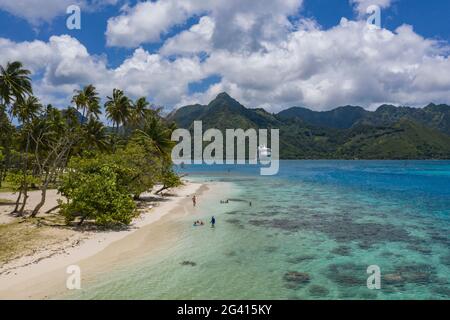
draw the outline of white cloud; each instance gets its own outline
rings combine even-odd
[[[116,87],[123,88],[134,97],[144,96],[148,96],[157,103],[171,106],[177,104],[184,95],[188,94],[188,84],[199,81],[207,76],[199,59],[195,57],[189,58],[179,58],[174,61],[170,61],[157,54],[151,54],[141,48],[137,48],[134,53],[133,56],[124,61],[123,64],[113,71],[111,81]],[[105,84],[111,88],[111,84]]]
[[[200,19],[198,24],[194,25],[188,30],[183,31],[166,41],[160,51],[160,53],[164,55],[181,54],[194,54],[204,52],[210,52],[212,49],[212,38],[215,26],[214,22],[209,16],[205,16]]]
[[[211,0],[207,1],[201,0],[160,0],[152,2],[140,2],[133,7],[126,7],[120,15],[109,19],[106,33],[108,46],[136,47],[144,43],[156,42],[160,40],[161,35],[165,34],[175,26],[185,23],[191,16],[207,15],[217,24],[213,36],[213,42],[216,47],[228,47],[232,46],[241,48],[245,46],[249,48],[259,47],[258,41],[277,38],[291,26],[287,16],[297,14],[303,0],[249,0],[245,1],[235,0]]]
[[[51,22],[56,17],[66,14],[67,7],[74,4],[79,5],[84,9],[89,11],[93,11],[106,5],[116,5],[121,0],[0,0],[0,9],[18,17],[25,19],[33,25],[38,25],[47,22]]]
[[[182,23],[190,16],[192,8],[184,5],[184,1],[178,1],[166,0],[168,1],[144,2],[139,2],[133,7],[126,6],[123,10],[121,15],[109,19],[106,33],[108,46],[114,46],[135,47],[146,42],[156,42],[160,39],[160,35],[169,31],[172,26]]]
[[[176,105],[188,91],[188,84],[202,79],[207,75],[197,57],[187,58],[180,58],[173,61],[168,60],[157,54],[151,54],[140,48],[136,49],[131,57],[127,59],[118,67],[114,69],[108,68],[106,58],[90,55],[85,47],[77,40],[67,35],[53,36],[47,42],[39,41],[23,42],[17,43],[7,39],[0,38],[0,64],[4,65],[8,61],[19,60],[23,62],[26,68],[31,69],[36,80],[34,84],[35,92],[45,103],[57,103],[63,107],[67,105],[74,90],[91,83],[98,88],[103,97],[110,94],[113,88],[120,88],[133,98],[145,96],[160,104],[169,105]]]
[[[22,61],[24,65],[35,73],[44,72],[44,79],[56,85],[73,84],[75,81],[86,82],[98,80],[97,74],[100,75],[106,70],[105,61],[98,57],[89,55],[87,49],[77,40],[67,35],[53,36],[46,42],[37,40],[29,42],[24,42],[16,43],[6,39],[0,38],[0,63],[4,64],[8,61],[17,60]]]
[[[391,4],[393,0],[350,0],[350,4],[354,5],[356,11],[361,15],[365,15],[368,7],[372,6],[373,5],[379,6],[381,8],[388,8]]]
[[[36,92],[46,102],[57,102],[60,107],[69,103],[73,89],[89,83],[95,84],[103,96],[109,95],[114,87],[123,88],[131,97],[148,96],[153,102],[170,107],[199,102],[206,103],[221,91],[226,91],[249,107],[268,107],[273,111],[296,105],[303,105],[318,110],[329,109],[341,105],[352,104],[370,107],[384,103],[423,105],[433,102],[450,102],[450,47],[446,44],[421,37],[409,26],[402,26],[393,32],[385,29],[375,30],[367,27],[365,21],[348,21],[344,18],[339,25],[327,30],[310,21],[299,21],[296,29],[272,40],[263,37],[258,38],[259,50],[241,50],[249,47],[245,41],[240,49],[216,44],[212,31],[218,22],[210,16],[203,16],[197,24],[166,41],[159,53],[151,53],[139,47],[116,68],[109,68],[106,57],[91,55],[79,41],[67,35],[50,37],[49,41],[16,42],[0,38],[0,64],[16,59],[23,61],[26,67],[32,69],[36,78]],[[189,94],[189,84],[201,81],[212,75],[220,76],[220,82],[210,86],[205,92]],[[249,31],[253,24],[249,19],[238,22],[239,27]],[[207,57],[198,55],[198,51],[207,51]]]
[[[270,105],[274,111],[294,105],[305,105],[320,110],[347,104],[357,104],[368,107],[377,104],[387,103],[423,105],[431,101],[442,102],[450,102],[450,63],[448,47],[444,48],[437,42],[425,39],[418,35],[408,26],[402,26],[394,32],[386,30],[372,30],[366,26],[364,22],[350,22],[344,19],[341,24],[329,30],[309,29],[292,32],[284,43],[266,47],[267,51],[248,53],[244,53],[219,50],[212,52],[209,59],[205,62],[208,72],[222,75],[221,84],[215,84],[205,95],[208,100],[214,92],[227,91],[244,103],[253,107]]]

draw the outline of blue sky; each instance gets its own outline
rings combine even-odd
[[[66,13],[55,7],[55,0],[0,0],[0,39],[7,39],[9,43],[0,45],[0,63],[22,57],[30,63],[42,101],[66,104],[71,91],[90,82],[100,86],[101,92],[110,90],[108,83],[115,86],[124,85],[132,97],[146,95],[155,103],[172,108],[187,103],[206,102],[220,91],[227,91],[251,107],[265,107],[276,111],[292,105],[303,105],[319,110],[332,108],[340,104],[357,104],[370,108],[382,103],[406,104],[419,106],[427,102],[449,102],[450,80],[444,76],[440,79],[427,79],[435,67],[437,72],[449,69],[448,47],[450,36],[448,21],[450,2],[434,0],[304,0],[272,1],[266,12],[263,6],[253,10],[250,3],[231,1],[226,5],[218,1],[205,8],[187,9],[175,0],[159,0],[146,7],[136,1],[106,0],[78,0],[82,8],[82,30],[70,30],[66,28]],[[381,5],[382,28],[376,46],[368,43],[369,31],[358,32],[368,16],[358,6],[372,3]],[[349,37],[350,45],[376,57],[361,61],[361,55],[352,56],[345,44],[345,37]],[[38,44],[47,55],[34,59],[30,53],[23,52],[29,44]],[[372,81],[364,66],[374,65],[372,72],[383,70],[383,74],[372,74],[377,80]],[[121,35],[120,24],[115,19],[128,23],[130,34]],[[88,69],[67,68],[72,62]],[[380,59],[385,44],[390,55]],[[290,74],[288,63],[299,60]],[[367,91],[357,86],[363,81],[365,86],[374,86]],[[21,2],[28,2],[27,11],[20,10]],[[148,9],[148,19],[143,19],[138,15]],[[34,2],[45,10],[33,12]],[[336,51],[335,59],[326,53],[331,48]],[[401,58],[408,50],[420,52],[405,57]],[[72,50],[80,52],[71,57],[64,53]],[[330,89],[338,85],[342,85],[337,93]],[[267,29],[258,28],[257,23],[267,25]],[[280,55],[287,59],[277,65]],[[59,55],[53,53],[56,45],[60,51]],[[398,65],[392,61],[393,57],[399,57]],[[271,81],[275,72],[279,82]],[[165,1],[168,6],[155,7]],[[342,22],[343,16],[353,24]],[[199,1],[190,0],[195,8]],[[309,42],[317,46],[313,52]],[[353,61],[360,61],[361,65],[356,67]],[[335,65],[341,65],[343,70],[339,71]],[[246,23],[253,18],[255,24]],[[428,90],[432,84],[436,90]],[[97,75],[88,74],[89,70]],[[151,29],[146,25],[152,23]]]

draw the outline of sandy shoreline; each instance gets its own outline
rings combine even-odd
[[[95,274],[107,270],[111,266],[126,262],[130,258],[135,257],[142,253],[142,243],[149,242],[150,236],[152,245],[146,252],[157,249],[163,244],[157,242],[170,241],[164,226],[159,220],[170,219],[170,216],[192,214],[192,205],[190,196],[194,194],[200,194],[208,190],[208,186],[199,183],[187,182],[184,186],[174,189],[171,196],[160,202],[158,206],[151,209],[145,210],[143,214],[133,222],[129,229],[122,231],[94,232],[73,237],[64,243],[58,244],[51,248],[47,248],[34,255],[22,257],[14,260],[0,267],[0,299],[46,299],[59,296],[67,292],[66,283],[67,276],[66,268],[71,265],[79,265],[82,271],[82,280],[96,277]]]

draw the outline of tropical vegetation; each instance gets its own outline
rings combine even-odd
[[[34,94],[30,72],[19,62],[10,62],[0,68],[0,187],[6,183],[17,196],[12,212],[19,216],[30,217],[38,216],[47,199],[48,189],[56,189],[65,197],[53,211],[57,209],[67,222],[75,222],[81,225],[88,220],[100,225],[129,224],[136,213],[135,200],[139,199],[140,195],[158,185],[163,189],[171,188],[180,184],[180,179],[173,170],[170,155],[173,144],[170,137],[175,127],[167,122],[161,115],[161,108],[155,108],[143,97],[133,101],[120,89],[114,89],[111,96],[106,97],[102,107],[102,99],[94,85],[89,84],[74,93],[70,106],[63,108],[50,105],[44,106]],[[26,207],[30,190],[40,190],[40,202],[28,213]],[[113,129],[107,127],[100,119],[108,119],[113,123]]]

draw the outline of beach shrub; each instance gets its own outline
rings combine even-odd
[[[25,183],[29,185],[34,185],[39,183],[39,178],[32,175],[32,173],[28,171],[25,175],[22,172],[18,171],[14,171],[10,170],[6,175],[5,181],[9,184],[8,185],[12,187],[15,192],[19,191]]]
[[[181,183],[179,178],[173,171],[169,160],[161,156],[153,141],[137,136],[131,138],[126,145],[119,147],[113,153],[91,152],[86,152],[81,156],[72,158],[63,176],[59,191],[68,199],[68,203],[61,203],[61,212],[69,223],[79,218],[80,224],[85,220],[93,220],[96,224],[105,225],[118,223],[129,224],[137,210],[133,199],[138,199],[140,194],[153,188],[156,183],[161,183],[167,188],[176,186]]]
[[[70,162],[67,173],[64,175],[62,184],[59,190],[67,199],[67,203],[61,202],[61,212],[68,223],[78,218],[81,224],[86,220],[93,220],[96,224],[105,226],[119,224],[129,225],[136,214],[136,207],[131,195],[121,180],[125,176],[130,173],[129,168],[124,167],[110,162],[101,155],[96,157],[87,159],[79,158],[75,158]]]
[[[160,182],[162,186],[156,193],[158,194],[165,190],[177,187],[181,185],[182,183],[180,177],[173,171],[172,166],[166,166],[162,171],[160,179]]]
[[[121,173],[119,177],[120,182],[134,198],[138,198],[140,194],[149,190],[160,180],[163,165],[163,161],[160,157],[156,156],[154,147],[146,141],[137,141],[132,139],[125,147],[118,150],[113,154],[109,156],[109,162],[127,169]]]

